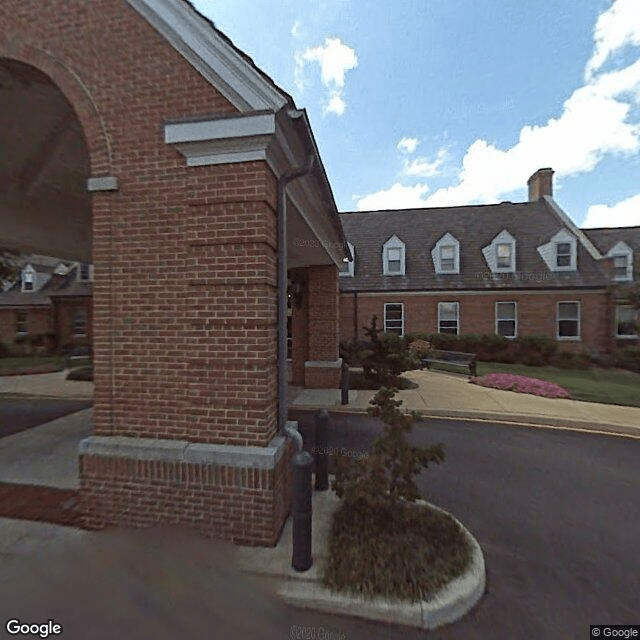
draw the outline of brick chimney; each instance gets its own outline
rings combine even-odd
[[[534,173],[528,180],[528,200],[532,202],[536,201],[546,195],[551,197],[553,194],[553,177],[554,171],[550,168],[541,168]]]

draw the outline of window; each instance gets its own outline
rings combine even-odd
[[[25,271],[23,274],[23,282],[22,280],[23,287],[23,291],[34,291],[34,276],[33,272],[29,271]]]
[[[446,245],[440,247],[440,269],[443,271],[455,271],[455,257],[456,247],[452,245]]]
[[[460,270],[460,247],[459,242],[452,234],[447,232],[435,244],[431,252],[434,269],[437,274],[458,274]]]
[[[405,245],[395,234],[383,244],[383,275],[405,275]]]
[[[634,338],[638,337],[637,329],[638,311],[632,307],[624,306],[616,306],[616,336],[624,338]]]
[[[355,252],[354,247],[349,241],[348,244],[353,260],[350,262],[345,258],[340,268],[339,275],[342,276],[347,276],[354,277],[355,256]]]
[[[511,254],[512,244],[501,243],[501,244],[496,245],[496,262],[497,268],[504,269],[511,268],[512,261]]]
[[[508,338],[515,338],[517,334],[517,309],[516,302],[496,302],[495,310],[496,324],[496,334]]]
[[[387,248],[387,269],[389,273],[400,273],[401,269],[401,248]]]
[[[404,332],[404,328],[403,303],[385,303],[384,308],[384,331],[402,336]]]
[[[615,280],[628,280],[628,259],[627,255],[617,255],[613,257],[613,275]]]
[[[27,315],[27,311],[16,311],[16,334],[28,334]]]
[[[458,334],[459,330],[459,302],[440,302],[438,305],[438,333],[445,333]]]
[[[90,279],[90,265],[87,263],[82,263],[80,264],[79,273],[79,279],[82,281],[89,281]]]
[[[87,312],[85,308],[81,308],[75,310],[73,317],[72,330],[72,334],[75,336],[86,336]]]
[[[571,244],[568,242],[560,242],[556,244],[556,266],[561,267],[571,267]]]
[[[576,339],[580,337],[580,302],[559,302],[557,308],[557,339]]]

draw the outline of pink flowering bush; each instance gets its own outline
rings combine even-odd
[[[550,382],[534,378],[506,373],[490,373],[479,377],[475,377],[471,378],[470,382],[481,386],[530,394],[550,398],[571,398],[569,392],[560,386]]]

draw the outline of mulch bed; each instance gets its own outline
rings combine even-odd
[[[81,528],[81,519],[77,507],[79,503],[78,491],[43,486],[5,483],[0,483],[0,517],[42,522]]]

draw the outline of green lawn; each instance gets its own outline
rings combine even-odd
[[[34,367],[38,367],[44,365],[50,365],[62,368],[65,366],[66,360],[66,356],[33,356],[29,357],[16,357],[0,358],[0,371],[17,371]]]
[[[477,372],[479,376],[488,373],[508,373],[546,380],[557,384],[569,391],[574,399],[578,400],[628,406],[640,407],[640,375],[632,372],[594,368],[585,370],[565,369],[549,366],[530,366],[511,364],[477,362]]]

